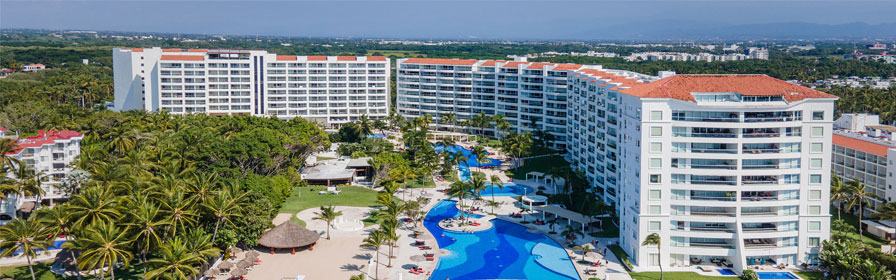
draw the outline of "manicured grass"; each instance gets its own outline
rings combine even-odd
[[[739,279],[738,277],[724,276],[705,276],[698,274],[694,272],[667,272],[663,273],[663,280],[711,280],[734,279]],[[660,280],[660,272],[642,272],[640,273],[630,273],[633,279],[638,280]]]
[[[879,239],[878,237],[868,234],[866,230],[863,235],[862,241],[866,244],[875,248],[879,248],[883,245],[890,243],[885,240]],[[840,213],[840,217],[849,224],[853,226],[858,230],[859,224],[859,220],[857,216],[844,211]],[[833,205],[830,210],[832,216],[831,219],[831,223],[838,218],[837,210]],[[858,233],[851,233],[847,235],[857,239],[858,239]]]
[[[281,213],[286,213],[295,214],[309,208],[317,208],[321,206],[347,206],[366,207],[375,206],[377,192],[363,187],[353,186],[337,188],[342,192],[339,194],[318,194],[318,192],[326,189],[321,187],[308,187],[296,188],[283,204],[279,211]]]
[[[804,272],[800,271],[794,272],[796,274],[800,277],[805,280],[823,280],[825,279],[824,274],[824,272],[812,271],[808,271]]]
[[[617,258],[622,264],[624,268],[627,271],[631,272],[630,268],[626,265],[625,264],[629,257],[627,253],[617,244],[606,246],[612,251]]]
[[[44,263],[37,263],[33,265],[34,272],[37,280],[76,280],[78,277],[66,277],[52,273],[50,270],[51,262],[46,262]],[[21,279],[31,279],[31,275],[27,265],[21,265],[23,266],[0,267],[0,279],[4,278]],[[116,279],[142,279],[142,269],[136,262],[132,262],[130,267],[123,269],[116,269]],[[99,279],[98,275],[91,276],[89,275],[83,275],[83,279],[88,280]],[[110,277],[107,273],[106,279],[110,279]]]
[[[506,174],[515,179],[525,180],[528,172],[536,171],[546,173],[555,167],[570,165],[562,156],[554,155],[556,156],[550,156],[528,159],[523,160],[523,166],[509,170]]]
[[[417,179],[408,180],[405,185],[405,187],[410,188],[431,188],[435,187],[435,183],[433,182],[432,178],[424,178],[427,180],[424,182],[423,178],[415,178]]]

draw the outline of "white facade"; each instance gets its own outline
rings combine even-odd
[[[45,193],[40,198],[40,200],[65,198],[69,195],[57,187],[61,182],[73,169],[73,163],[80,153],[80,142],[83,138],[82,134],[72,131],[46,131],[40,130],[36,136],[17,139],[19,149],[15,152],[7,155],[17,159],[26,164],[42,177],[41,187]],[[16,212],[25,202],[38,200],[36,196],[23,197],[19,196],[12,196],[0,202],[0,223],[4,223],[10,218],[16,217]],[[0,128],[0,137],[17,137],[12,135],[3,135],[5,131]],[[14,178],[12,173],[6,175]]]
[[[430,114],[436,127],[451,127],[452,124],[441,123],[440,117],[447,113],[454,113],[459,120],[467,120],[480,113],[488,115],[502,115],[512,126],[514,131],[523,132],[543,130],[553,135],[555,140],[549,146],[561,150],[567,149],[568,112],[567,107],[567,77],[576,70],[587,69],[601,69],[600,65],[585,65],[527,62],[523,57],[516,61],[411,58],[398,60],[397,81],[397,111],[408,119]],[[610,71],[640,79],[654,79],[654,77],[621,70],[603,70]],[[490,129],[484,132],[489,135],[494,135],[494,130]]]
[[[152,49],[124,49],[118,48],[113,50],[115,97],[113,110],[128,110],[167,111],[175,114],[204,113],[212,115],[240,115],[275,116],[285,119],[300,117],[319,122],[328,126],[334,126],[357,119],[366,114],[372,119],[384,119],[389,113],[389,102],[390,60],[380,56],[298,56],[278,55],[259,50]]]
[[[28,65],[23,65],[23,72],[35,72],[39,71],[47,69],[46,68],[46,66],[42,64],[26,64]]]
[[[792,265],[815,262],[822,240],[829,239],[829,194],[831,138],[835,97],[764,76],[680,75],[645,84],[605,73],[584,73],[570,81],[570,113],[574,127],[570,128],[569,145],[575,148],[568,154],[575,167],[584,172],[591,183],[607,202],[615,204],[620,218],[620,246],[631,255],[633,264],[647,270],[658,270],[658,264],[676,267],[692,265],[692,259],[708,264],[714,259],[727,259],[736,271],[769,260]],[[641,246],[642,239],[655,232],[662,238],[663,250],[660,256],[655,247]]]
[[[876,212],[876,208],[882,204],[893,202],[896,197],[896,152],[896,127],[878,124],[879,116],[862,114],[843,114],[835,124],[835,129],[833,138],[832,171],[842,178],[844,185],[854,179],[865,184],[868,191],[877,195],[880,199],[872,197],[870,204],[866,208],[863,214],[867,217]]]

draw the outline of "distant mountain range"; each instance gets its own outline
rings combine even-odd
[[[613,25],[603,28],[597,28],[576,34],[569,34],[570,37],[581,37],[585,35],[598,40],[602,39],[617,40],[698,40],[732,39],[743,40],[778,39],[805,39],[809,40],[828,39],[896,39],[896,22],[877,24],[871,24],[860,22],[831,25],[801,22],[789,22],[733,25],[715,22],[683,21],[666,20]]]

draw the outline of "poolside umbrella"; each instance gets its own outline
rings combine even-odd
[[[313,245],[320,237],[319,233],[309,230],[290,221],[287,221],[262,234],[258,241],[259,244],[271,248],[273,254],[273,249],[281,249],[292,248],[294,253],[295,248]]]
[[[232,268],[233,267],[233,263],[228,261],[222,261],[218,266],[219,269],[228,270]]]
[[[604,257],[603,256],[595,252],[587,252],[585,255],[586,258],[589,258],[595,260],[600,260]]]
[[[217,270],[213,269],[209,269],[205,271],[204,276],[210,278],[214,278],[218,272]]]
[[[236,266],[239,268],[245,268],[249,267],[251,263],[246,260],[247,259],[242,259],[244,260],[239,261]]]
[[[258,261],[258,258],[254,256],[249,256],[245,259],[248,263],[253,264]]]
[[[247,257],[257,257],[261,254],[259,252],[255,251],[251,251],[246,254]]]
[[[231,276],[236,277],[240,277],[245,275],[249,272],[245,269],[243,268],[236,268],[230,272]]]

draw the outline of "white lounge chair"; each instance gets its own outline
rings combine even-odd
[[[337,190],[336,187],[329,187],[328,186],[327,191],[333,194],[337,194],[337,195],[342,191]]]

